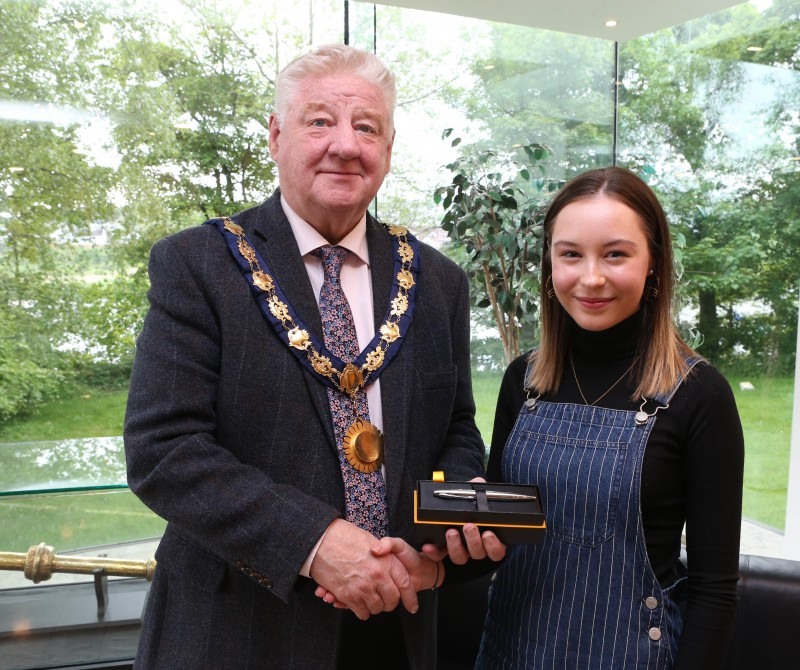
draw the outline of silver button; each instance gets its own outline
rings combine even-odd
[[[649,629],[648,634],[649,638],[654,641],[657,641],[661,639],[661,632],[659,628],[655,627]]]
[[[645,598],[644,603],[647,608],[651,610],[655,609],[658,605],[659,604],[657,598],[650,596],[650,597]]]

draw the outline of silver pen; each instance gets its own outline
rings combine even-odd
[[[446,489],[444,490],[434,490],[434,495],[441,498],[462,499],[475,499],[477,496],[477,491],[470,489]],[[529,500],[536,500],[536,496],[532,495],[486,490],[486,496],[488,500],[522,501]]]

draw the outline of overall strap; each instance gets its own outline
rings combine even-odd
[[[680,386],[685,380],[696,365],[705,359],[696,355],[688,355],[684,358],[686,365],[686,369],[684,373],[671,390],[667,393],[657,395],[652,399],[661,406],[668,406]]]

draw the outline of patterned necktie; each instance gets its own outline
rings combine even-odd
[[[369,412],[366,394],[363,389],[356,393],[356,404],[347,394],[329,387],[327,390],[345,488],[346,510],[346,519],[380,538],[387,535],[387,517],[385,497],[385,483],[380,469],[370,473],[362,473],[349,464],[343,452],[344,436],[356,417],[369,421]],[[342,247],[326,245],[312,252],[323,261],[324,279],[320,293],[319,306],[322,319],[324,344],[331,352],[346,362],[353,361],[360,353],[351,309],[341,286],[340,271],[349,251]]]

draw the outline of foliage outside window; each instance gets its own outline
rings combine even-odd
[[[485,174],[500,174],[497,203],[512,196],[536,233],[534,210],[547,196],[548,188],[586,169],[616,162],[646,174],[667,207],[679,253],[684,327],[702,336],[700,351],[726,372],[750,421],[747,445],[766,444],[764,461],[748,455],[745,514],[779,530],[783,524],[800,272],[800,78],[800,0],[748,3],[620,45],[617,59],[612,42],[433,13],[350,2],[350,41],[357,46],[376,50],[398,72],[399,91],[392,173],[377,199],[379,218],[408,226],[427,241],[448,248],[442,205],[455,174],[474,156],[486,156]],[[342,40],[343,3],[332,0],[296,2],[120,2],[53,0],[0,0],[0,441],[39,404],[68,393],[79,398],[110,387],[124,393],[136,335],[146,306],[146,254],[154,241],[171,232],[261,201],[275,187],[276,173],[268,152],[267,126],[275,76],[290,57],[312,45]],[[517,344],[499,345],[496,313],[484,303],[476,283],[475,331],[493,335],[474,342],[486,374],[486,394],[477,400],[489,426],[503,362],[535,340],[537,262],[520,218],[511,217],[494,240],[510,254],[529,245],[515,275],[521,294],[495,292],[505,325],[518,320]],[[449,252],[469,269],[482,258],[475,242]],[[523,149],[542,145],[552,152],[543,163]],[[752,381],[759,393],[738,392],[739,381]]]

